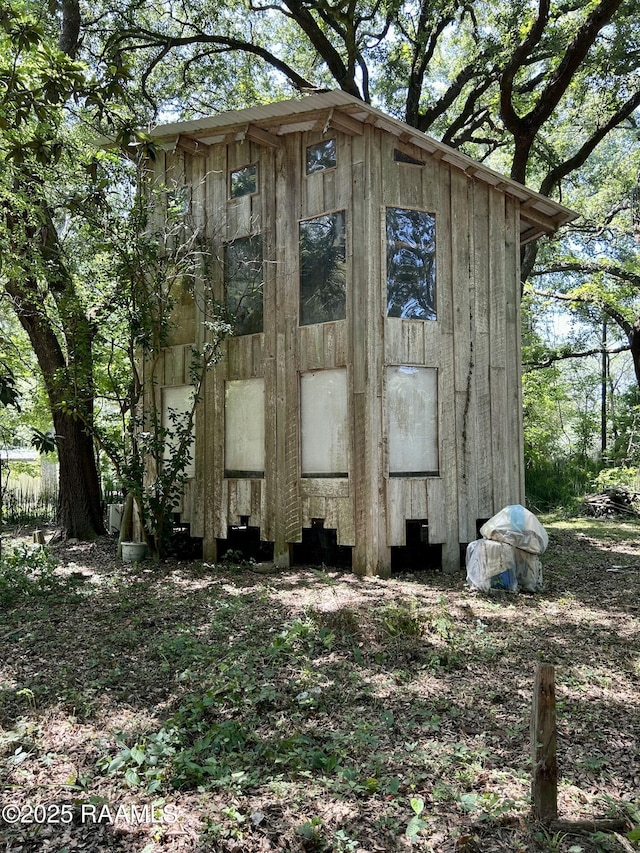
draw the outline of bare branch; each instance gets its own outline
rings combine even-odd
[[[559,361],[577,358],[583,358],[596,355],[606,354],[611,355],[631,350],[630,344],[623,344],[613,348],[604,348],[600,347],[578,352],[564,353],[555,353],[543,361],[533,362],[524,362],[523,367],[530,370],[535,370],[547,368]]]
[[[543,275],[571,272],[587,274],[605,274],[632,284],[640,289],[640,273],[636,273],[619,264],[609,261],[594,261],[580,260],[582,261],[560,262],[532,271],[531,276],[539,277]]]

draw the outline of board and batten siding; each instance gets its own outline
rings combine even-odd
[[[261,233],[264,253],[264,332],[227,339],[222,360],[207,374],[197,415],[195,476],[188,484],[183,503],[183,519],[190,522],[192,535],[204,537],[205,557],[216,558],[216,540],[227,538],[228,527],[248,516],[250,525],[261,527],[261,539],[274,542],[275,563],[287,566],[290,546],[317,517],[337,530],[338,544],[352,546],[354,570],[366,574],[389,574],[390,548],[406,544],[406,520],[428,520],[429,542],[443,544],[443,566],[451,571],[459,566],[459,545],[476,538],[476,523],[507,504],[523,501],[519,302],[519,202],[496,188],[366,122],[360,134],[301,132],[283,134],[275,147],[246,141],[214,144],[193,155],[178,151],[159,155],[154,168],[156,180],[190,187],[191,214],[211,246],[214,296],[223,303],[222,256],[226,241]],[[436,224],[436,320],[386,318],[386,263],[385,218],[388,206],[434,213]],[[385,375],[387,366],[433,368],[437,373],[438,472],[427,476],[389,476]],[[299,326],[299,221],[340,210],[346,212],[346,319]],[[348,431],[348,477],[301,477],[300,375],[339,368],[346,372]],[[225,477],[225,382],[258,378],[264,382],[265,447],[263,476]],[[195,302],[186,296],[176,308],[176,333],[164,360],[164,385],[183,384],[188,347],[201,343],[205,333],[197,285]],[[305,148],[330,136],[337,138],[336,168],[305,176]],[[258,166],[258,193],[229,199],[229,171],[254,164]],[[397,147],[425,165],[397,163],[393,155]]]

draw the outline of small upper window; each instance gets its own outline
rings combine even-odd
[[[436,285],[435,216],[422,211],[388,207],[386,216],[387,246],[387,316],[409,319],[436,320]]]
[[[335,168],[337,163],[336,144],[335,137],[310,146],[306,150],[306,174],[309,175],[318,172],[330,169]]]
[[[230,197],[234,198],[257,193],[257,165],[250,165],[234,171],[230,172]]]
[[[394,149],[394,161],[401,163],[410,165],[423,166],[425,165],[425,162],[419,159],[413,157],[398,149]]]
[[[175,186],[167,191],[167,210],[169,218],[173,219],[177,217],[188,216],[191,206],[191,192],[189,187],[185,186]]]

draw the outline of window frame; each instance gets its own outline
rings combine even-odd
[[[223,439],[224,479],[263,479],[265,475],[266,459],[266,394],[264,377],[250,377],[241,379],[228,379],[224,381],[223,392],[224,405],[223,410],[224,425],[223,430]],[[250,383],[261,383],[262,393],[262,422],[260,431],[262,440],[261,450],[262,458],[262,468],[232,468],[227,465],[230,455],[233,459],[228,442],[229,432],[229,421],[233,419],[228,417],[227,400],[227,389],[232,384],[237,386],[241,383]]]
[[[319,325],[330,322],[339,322],[347,319],[348,289],[348,278],[347,261],[348,257],[347,244],[348,240],[347,231],[347,212],[345,208],[327,211],[317,215],[302,218],[298,220],[298,327],[306,326]],[[343,237],[342,245],[344,256],[341,260],[344,272],[343,296],[344,306],[342,316],[333,316],[318,320],[303,320],[303,263],[301,247],[301,236],[303,224],[326,218],[338,216],[342,215]]]
[[[384,296],[383,301],[385,319],[398,319],[425,322],[437,322],[438,318],[437,239],[438,217],[435,211],[430,211],[420,207],[412,206],[388,204],[383,206],[382,219],[382,232],[384,236],[384,266]],[[411,213],[423,214],[431,218],[433,223],[433,250],[432,254],[433,262],[432,266],[433,272],[433,299],[431,307],[433,316],[425,317],[389,315],[389,259],[388,214],[393,210]]]
[[[338,151],[337,136],[331,136],[317,142],[305,146],[305,171],[304,173],[306,178],[316,175],[336,170],[338,163]],[[329,142],[333,142],[335,151],[335,162],[330,166],[309,171],[309,166],[308,153],[310,149],[329,143]]]
[[[258,330],[237,333],[234,328],[231,333],[231,337],[242,337],[253,334],[264,334],[264,297],[265,271],[264,238],[262,232],[254,233],[236,237],[223,243],[222,248],[223,261],[222,262],[222,273],[223,297],[225,314],[228,320],[231,314],[229,307],[228,294],[228,290],[229,280],[227,276],[228,270],[228,266],[227,253],[229,248],[244,241],[249,241],[259,239],[261,250],[260,264],[261,276],[261,304],[262,308],[261,315],[261,328]]]
[[[351,422],[350,415],[351,407],[349,370],[347,366],[340,366],[303,370],[298,371],[299,428],[300,442],[299,464],[300,478],[306,480],[321,479],[348,480],[351,466]],[[304,420],[303,415],[303,377],[329,373],[339,374],[344,377],[345,407],[343,428],[345,440],[344,451],[344,459],[346,470],[340,471],[313,471],[305,472],[304,451],[305,445],[303,431]],[[335,419],[329,419],[328,423],[335,426]]]
[[[429,365],[405,364],[386,364],[384,370],[384,395],[386,415],[386,421],[384,425],[386,453],[386,469],[389,478],[437,478],[441,476],[441,453],[440,440],[441,436],[440,423],[440,368]],[[392,468],[392,410],[389,387],[389,372],[398,370],[417,371],[428,371],[434,373],[434,380],[435,396],[432,416],[435,432],[433,440],[437,464],[437,468],[430,468],[398,470],[396,467]],[[398,438],[402,440],[402,434]]]
[[[227,188],[227,196],[229,201],[235,201],[238,199],[255,196],[259,194],[260,190],[259,183],[259,162],[255,161],[247,164],[236,169],[230,169],[228,173]],[[232,190],[232,176],[238,173],[251,168],[255,169],[255,190],[237,195],[233,195]]]

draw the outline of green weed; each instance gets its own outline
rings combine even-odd
[[[39,545],[31,546],[21,544],[8,548],[4,547],[0,559],[0,605],[7,606],[22,598],[32,596],[45,595],[60,589],[65,585],[63,580],[55,575],[57,563],[48,548]]]

